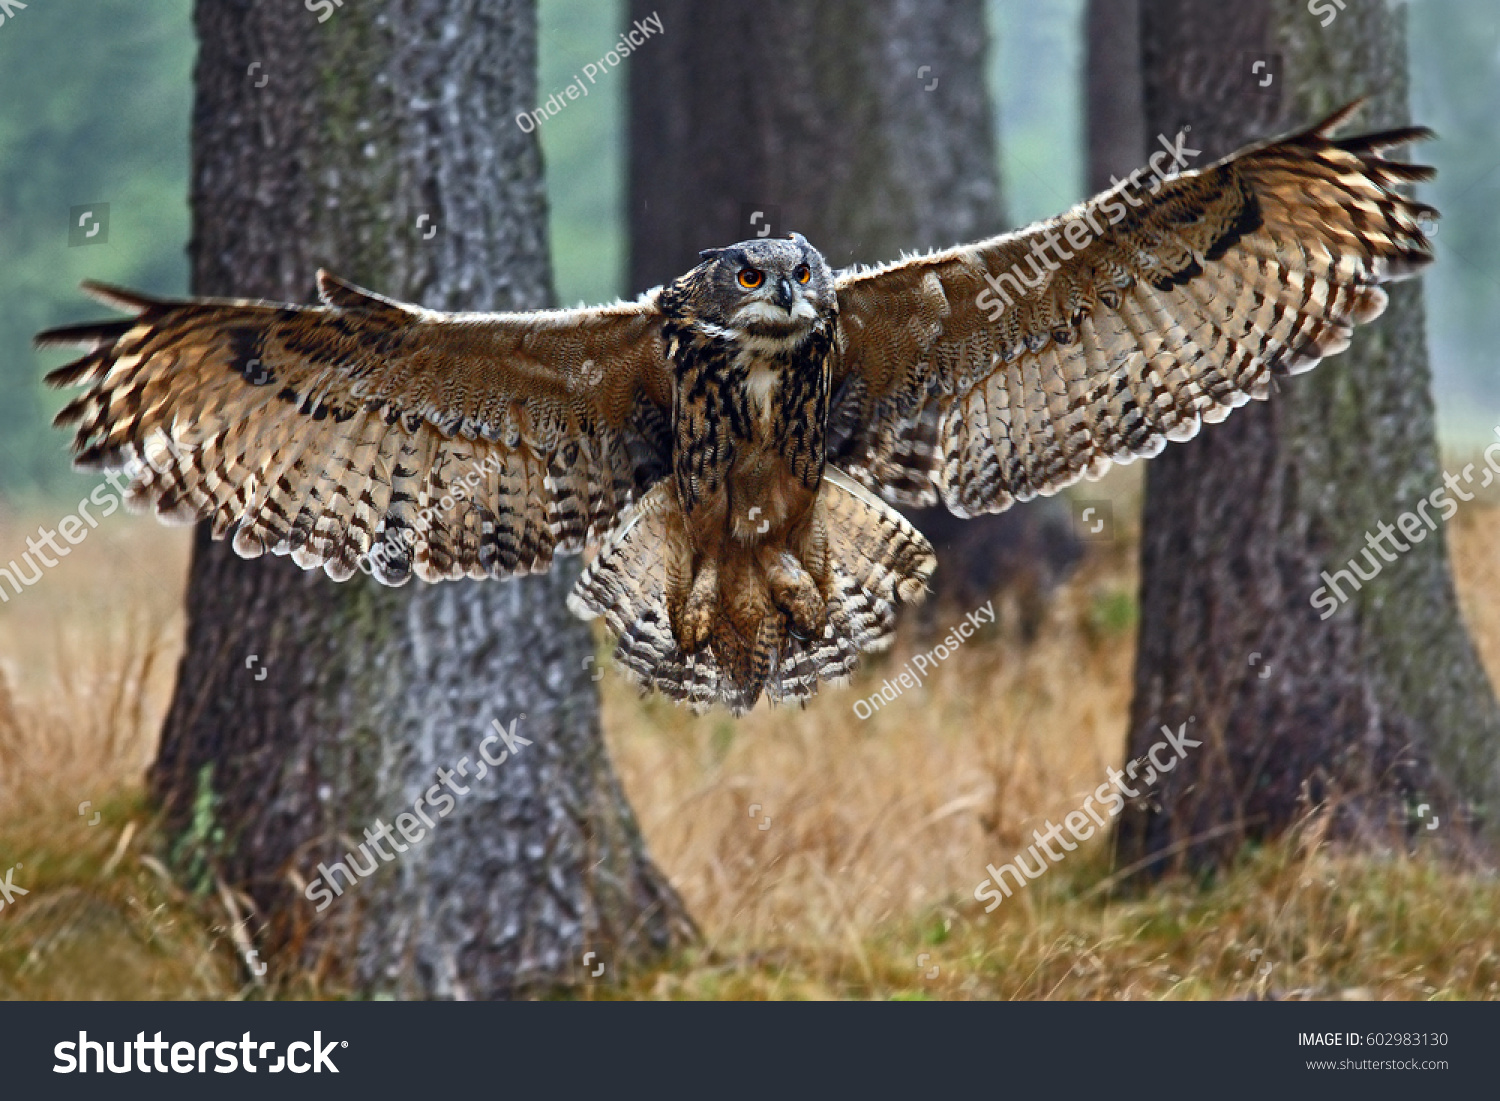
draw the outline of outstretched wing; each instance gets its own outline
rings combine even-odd
[[[1381,150],[1431,135],[1414,127],[1339,141],[1331,136],[1355,104],[1306,132],[1244,150],[1202,171],[1190,171],[1148,188],[1128,181],[1057,218],[1016,233],[875,268],[843,272],[838,279],[840,326],[830,458],[898,504],[929,505],[940,499],[961,517],[1004,510],[1014,501],[1054,493],[1083,476],[1099,477],[1111,463],[1157,454],[1168,440],[1186,440],[1249,400],[1267,397],[1272,377],[1304,371],[1347,346],[1353,325],[1377,318],[1387,301],[1378,283],[1410,275],[1433,258],[1419,222],[1437,213],[1397,192],[1398,185],[1431,178],[1433,169],[1380,159]]]
[[[50,384],[88,387],[57,416],[58,425],[78,425],[74,447],[80,467],[124,467],[132,478],[127,500],[181,522],[210,520],[215,539],[234,531],[233,548],[245,558],[272,551],[342,581],[363,563],[385,584],[403,584],[414,570],[424,580],[543,571],[556,553],[577,551],[600,534],[623,506],[667,469],[664,436],[670,391],[654,298],[598,309],[506,314],[444,314],[394,302],[319,273],[322,308],[230,300],[161,301],[109,288],[85,286],[104,301],[136,313],[131,319],[59,328],[37,336],[38,346],[83,345],[88,354],[48,375]]]

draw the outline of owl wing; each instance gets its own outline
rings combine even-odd
[[[897,504],[924,506],[941,500],[960,517],[992,512],[1103,473],[1109,464],[1157,454],[1168,440],[1186,440],[1249,400],[1266,398],[1274,376],[1299,373],[1348,346],[1352,326],[1377,318],[1387,301],[1378,283],[1412,274],[1433,259],[1419,221],[1437,213],[1397,192],[1398,185],[1431,178],[1433,169],[1380,159],[1381,150],[1431,135],[1418,127],[1334,141],[1333,130],[1359,105],[1354,103],[1311,130],[1241,151],[1201,171],[1188,171],[1151,187],[1128,180],[1058,218],[1006,235],[880,267],[842,272],[836,282],[840,313],[829,458]]]
[[[60,328],[38,335],[37,344],[86,346],[88,354],[48,375],[48,383],[88,388],[59,413],[56,424],[78,426],[74,446],[78,466],[125,469],[131,480],[126,501],[182,522],[210,521],[215,539],[234,531],[233,547],[247,559],[271,550],[342,581],[363,564],[383,583],[403,584],[414,569],[423,580],[545,571],[555,553],[578,551],[604,529],[625,504],[668,469],[665,434],[671,394],[654,297],[606,308],[510,314],[444,314],[388,300],[319,272],[321,308],[232,300],[161,301],[96,285],[87,289],[105,301],[135,313],[130,319]]]

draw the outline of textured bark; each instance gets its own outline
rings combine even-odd
[[[976,240],[1004,229],[984,63],[987,43],[982,0],[880,0],[856,5],[843,0],[736,0],[708,5],[681,0],[631,0],[630,19],[660,14],[664,34],[631,60],[628,182],[631,241],[629,280],[633,292],[667,281],[697,263],[699,250],[760,236],[801,232],[835,267],[892,260],[907,252]],[[909,513],[939,551],[940,567],[932,580],[940,595],[964,607],[981,602],[1000,583],[1016,583],[1024,610],[1037,615],[1036,600],[1080,553],[1061,502],[1037,502],[998,516],[960,523],[940,508]]]
[[[1359,330],[1349,351],[1282,385],[1269,403],[1249,406],[1187,445],[1173,446],[1149,466],[1143,525],[1140,638],[1128,754],[1136,759],[1180,723],[1203,742],[1121,819],[1117,851],[1122,866],[1150,859],[1201,866],[1224,860],[1245,839],[1275,835],[1309,806],[1329,805],[1336,835],[1364,837],[1393,825],[1417,828],[1409,808],[1424,801],[1454,831],[1500,792],[1500,715],[1457,608],[1442,527],[1383,569],[1326,622],[1310,602],[1324,572],[1342,569],[1366,549],[1366,539],[1441,486],[1419,282],[1391,286],[1390,307],[1379,323]],[[1204,163],[1244,142],[1314,120],[1357,95],[1373,96],[1357,127],[1383,128],[1408,121],[1404,8],[1350,4],[1324,29],[1299,0],[1257,0],[1229,7],[1209,0],[1142,0],[1147,135],[1172,134],[1186,124]]]
[[[286,971],[309,966],[359,991],[411,997],[502,997],[582,980],[584,952],[594,951],[613,975],[674,945],[692,929],[672,889],[651,863],[602,745],[589,630],[563,607],[578,564],[565,559],[550,575],[503,582],[462,581],[385,590],[360,575],[340,585],[280,558],[243,562],[200,527],[190,579],[187,650],[151,782],[174,836],[176,865],[200,887],[217,874],[252,897],[263,919],[261,953]],[[527,309],[551,304],[544,194],[538,145],[511,120],[535,101],[536,14],[529,0],[363,0],[332,10],[324,23],[302,4],[204,0],[195,11],[200,44],[193,129],[193,278],[196,293],[308,301],[320,265],[371,288],[434,308]],[[377,819],[389,823],[465,757],[468,778],[453,778],[455,808],[421,841],[316,913],[300,888],[359,844]],[[526,745],[478,779],[480,741],[514,720]]]

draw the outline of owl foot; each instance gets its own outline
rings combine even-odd
[[[705,560],[694,578],[687,598],[678,617],[672,623],[679,649],[685,654],[694,654],[706,645],[719,613],[719,572],[716,564]]]
[[[812,578],[792,553],[780,551],[761,559],[771,597],[775,605],[790,621],[793,634],[804,640],[822,637],[828,624],[828,612],[827,605]]]

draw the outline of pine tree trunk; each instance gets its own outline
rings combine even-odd
[[[1251,405],[1149,464],[1143,523],[1140,639],[1127,755],[1138,759],[1162,738],[1163,723],[1203,742],[1120,819],[1119,864],[1204,866],[1225,860],[1246,839],[1275,835],[1313,805],[1330,807],[1335,835],[1360,837],[1394,824],[1417,828],[1407,810],[1424,801],[1452,830],[1500,793],[1500,714],[1455,602],[1443,527],[1388,562],[1334,614],[1311,602],[1329,572],[1362,558],[1367,539],[1444,485],[1436,446],[1420,282],[1390,286],[1390,306],[1382,320],[1358,331],[1350,350],[1283,384],[1268,403]],[[1370,130],[1408,122],[1404,7],[1351,3],[1325,28],[1300,0],[1253,0],[1230,7],[1208,0],[1142,0],[1147,135],[1172,134],[1186,124],[1204,163],[1249,140],[1313,121],[1358,95],[1373,97],[1355,126]]]
[[[988,42],[982,0],[888,0],[859,4],[825,0],[734,0],[707,5],[681,0],[631,0],[630,19],[659,14],[665,33],[631,61],[630,80],[629,210],[631,223],[630,288],[636,292],[670,279],[697,263],[699,250],[755,237],[800,232],[836,267],[894,260],[904,252],[972,241],[1003,230],[992,115],[983,73]],[[1024,614],[1039,615],[1036,599],[1080,553],[1060,503],[1037,502],[997,516],[961,522],[939,507],[910,514],[938,550],[940,567],[932,581],[938,593],[964,607],[978,604],[1001,583],[1016,583]]]
[[[1140,34],[1140,0],[1088,0],[1085,23],[1086,72],[1085,77],[1085,124],[1087,148],[1087,190],[1091,195],[1105,190],[1142,164],[1142,151],[1145,146]]]
[[[343,988],[408,997],[498,998],[584,981],[602,961],[611,977],[678,944],[692,928],[674,892],[650,860],[602,745],[589,630],[563,606],[578,563],[565,560],[547,576],[499,582],[462,581],[384,590],[361,575],[341,585],[278,558],[244,562],[200,527],[189,583],[187,648],[151,783],[173,837],[175,865],[200,888],[217,876],[251,896],[262,918],[260,952],[284,973],[311,967]],[[544,193],[538,144],[512,121],[535,101],[536,24],[531,0],[414,0],[314,5],[202,0],[195,11],[200,47],[193,129],[193,279],[196,293],[308,301],[319,265],[378,291],[438,309],[528,309],[551,304]],[[441,778],[447,769],[453,809],[436,815],[420,843],[385,840],[377,861],[365,830],[392,824]],[[515,752],[479,778],[481,741],[514,722]],[[380,867],[352,886],[335,869],[338,897],[316,892],[320,864],[350,863]]]

